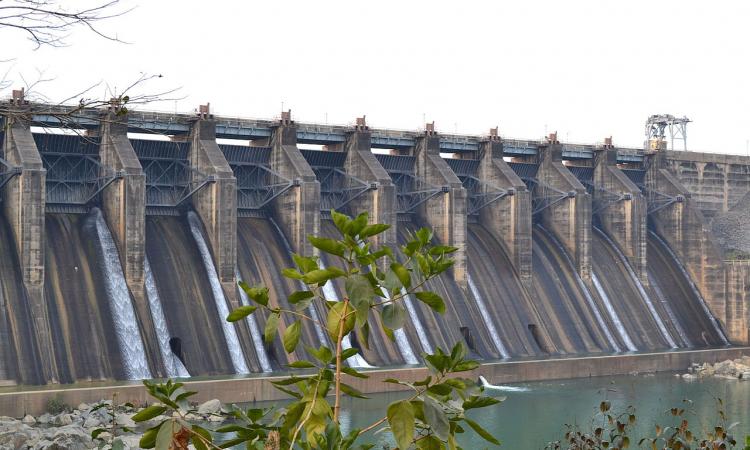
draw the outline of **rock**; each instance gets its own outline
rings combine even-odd
[[[134,421],[132,419],[130,414],[121,413],[117,413],[119,414],[116,414],[115,419],[116,424],[122,427],[134,428],[136,425]]]
[[[221,409],[221,402],[217,399],[213,399],[201,404],[198,408],[198,414],[213,414],[218,413]]]
[[[750,371],[745,371],[747,372],[742,372],[738,378],[744,381],[750,381]]]
[[[41,438],[41,433],[38,429],[34,429],[18,421],[11,422],[0,422],[0,448],[4,449],[29,448],[35,447]]]
[[[80,427],[78,426],[64,426],[53,430],[52,429],[51,445],[44,447],[47,450],[56,450],[60,449],[77,450],[86,450],[96,447],[88,432]],[[48,435],[44,436],[49,439]]]
[[[33,416],[29,415],[23,416],[22,423],[29,425],[37,424],[36,423],[37,421],[36,420]]]
[[[207,416],[207,420],[210,422],[222,422],[226,419],[222,416],[221,416],[213,414]]]
[[[128,436],[124,436],[120,438],[123,443],[124,444],[126,449],[131,449],[133,450],[140,449],[139,443],[140,439],[140,436],[136,435],[130,435]]]
[[[92,428],[96,428],[101,426],[101,421],[97,417],[93,415],[89,415],[85,420],[83,424],[83,427],[88,429]]]
[[[81,403],[75,408],[79,411],[84,412],[89,410],[90,408],[91,407],[87,404],[85,403]]]
[[[73,417],[69,414],[65,413],[59,415],[54,418],[52,423],[57,426],[64,426],[71,425],[73,422]]]
[[[52,422],[52,417],[49,413],[45,413],[43,414],[37,418],[37,422],[40,424],[48,424]]]
[[[696,375],[687,373],[689,374],[683,374],[682,377],[683,380],[692,381],[697,379],[698,378]]]

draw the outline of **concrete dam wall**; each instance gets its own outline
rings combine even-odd
[[[372,222],[388,223],[394,227],[378,238],[381,244],[401,245],[423,225],[432,228],[438,241],[458,248],[455,267],[426,286],[448,300],[446,313],[436,314],[415,299],[407,299],[408,322],[390,341],[373,318],[369,349],[361,348],[356,332],[345,345],[360,348],[362,354],[351,363],[363,367],[420,364],[421,354],[463,342],[477,360],[662,351],[748,344],[749,266],[720,241],[717,223],[727,223],[750,190],[750,158],[617,148],[612,145],[580,146],[559,143],[554,135],[543,141],[503,140],[494,131],[486,136],[441,135],[430,125],[420,132],[369,129],[362,119],[350,127],[295,123],[287,112],[279,120],[259,121],[198,115],[131,113],[129,118],[100,111],[84,111],[75,131],[62,132],[52,116],[35,113],[33,105],[19,105],[19,116],[3,117],[0,180],[0,385],[238,374],[276,371],[305,356],[304,349],[287,355],[279,338],[269,346],[261,338],[267,317],[259,313],[233,325],[224,321],[227,312],[249,301],[237,287],[237,281],[268,286],[272,303],[283,307],[298,285],[280,273],[292,264],[292,252],[313,253],[306,235],[337,236],[328,211],[334,209],[350,214],[368,210]],[[302,338],[313,346],[329,342],[326,332],[313,324],[304,324]],[[324,289],[329,298],[342,298],[343,286],[330,282]],[[326,311],[309,308],[308,315],[321,317]],[[132,133],[157,133],[156,140]]]

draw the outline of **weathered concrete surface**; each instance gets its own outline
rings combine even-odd
[[[727,211],[731,208],[746,194],[750,191],[750,157],[746,156],[696,152],[674,151],[664,151],[664,168],[668,169],[692,194],[697,206],[705,215],[710,216]]]
[[[727,320],[726,327],[728,332],[731,336],[735,336],[738,341],[746,342],[750,341],[750,261],[745,260],[743,261],[725,261],[726,269],[726,286]]]
[[[234,308],[239,306],[236,283],[237,231],[236,180],[233,172],[216,142],[215,121],[202,119],[195,122],[192,128],[190,158],[191,167],[201,173],[192,176],[208,176],[214,179],[196,192],[192,198],[194,208],[204,225],[217,271],[227,297]]]
[[[15,245],[21,265],[23,281],[33,320],[33,327],[38,355],[19,354],[19,372],[23,381],[32,382],[39,381],[39,374],[34,373],[34,359],[39,358],[41,365],[41,381],[55,383],[60,379],[53,349],[49,317],[44,295],[44,265],[46,174],[41,158],[29,127],[20,121],[6,123],[2,157],[12,165],[21,168],[21,174],[12,178],[5,186],[3,206],[15,239]]]
[[[163,374],[163,365],[157,337],[145,289],[145,176],[137,156],[127,136],[127,117],[119,117],[111,113],[103,116],[100,125],[101,142],[100,147],[100,160],[102,165],[111,169],[120,175],[102,193],[102,206],[103,214],[117,246],[126,282],[134,300],[138,321],[152,374]]]
[[[463,378],[476,379],[481,374],[492,383],[502,383],[523,382],[630,374],[634,372],[645,373],[675,371],[684,371],[693,363],[714,363],[729,359],[736,359],[750,354],[750,348],[744,347],[683,351],[664,353],[653,353],[501,362],[484,364],[474,371],[462,373]],[[127,385],[34,390],[21,392],[0,392],[0,415],[22,417],[27,414],[38,415],[44,412],[48,399],[57,398],[68,404],[93,403],[110,397],[116,392],[118,401],[142,404],[152,401],[141,384],[127,384]],[[186,389],[199,392],[192,400],[202,402],[216,398],[225,403],[234,403],[286,399],[286,395],[272,387],[270,381],[279,380],[280,376],[266,377],[222,379],[186,382]],[[388,378],[396,378],[406,381],[415,381],[425,378],[429,371],[424,367],[410,368],[366,369],[370,379],[348,379],[348,383],[365,393],[393,392],[408,389],[403,386],[382,382]]]
[[[617,150],[610,146],[597,149],[594,158],[594,176],[595,194],[599,201],[605,202],[606,206],[598,211],[598,215],[602,228],[613,240],[628,260],[642,282],[648,285],[647,264],[647,203],[640,190],[616,165],[617,161]],[[612,202],[611,197],[618,194],[627,194],[626,198]]]
[[[490,136],[480,143],[479,158],[480,162],[477,175],[480,180],[492,186],[507,190],[513,190],[513,195],[509,195],[481,209],[479,213],[479,220],[482,225],[493,233],[504,246],[521,280],[527,287],[531,287],[532,273],[532,212],[531,194],[525,184],[503,159],[502,142],[498,136]]]
[[[349,134],[344,147],[347,153],[345,164],[346,173],[363,181],[377,184],[377,188],[369,190],[350,202],[352,212],[368,211],[370,223],[379,223],[390,224],[391,228],[384,233],[373,238],[373,242],[377,245],[395,245],[397,241],[396,189],[390,177],[386,171],[380,164],[371,150],[371,134],[368,128],[363,126],[358,126],[353,132]]]
[[[453,172],[440,155],[440,140],[438,135],[433,132],[429,131],[416,140],[414,151],[416,176],[432,185],[443,188],[445,192],[435,196],[420,205],[418,213],[423,221],[432,228],[435,236],[442,244],[459,248],[453,255],[455,262],[451,270],[456,281],[461,287],[466,287],[466,249],[467,221],[467,193],[460,180]]]
[[[690,193],[664,166],[664,153],[658,151],[647,164],[646,185],[649,190],[682,200],[651,213],[650,220],[657,231],[666,241],[687,269],[713,314],[726,329],[727,323],[727,308],[725,296],[726,281],[722,253],[712,234],[700,210],[690,197]],[[744,343],[743,335],[731,335],[727,336],[733,343]]]
[[[320,227],[320,185],[313,171],[297,147],[296,128],[291,120],[287,119],[281,121],[273,131],[270,143],[272,150],[270,164],[272,169],[283,177],[294,180],[295,185],[274,200],[273,205],[275,216],[294,250],[299,253],[309,255],[313,254],[315,249],[307,240],[308,235],[319,235]]]
[[[540,212],[543,225],[554,234],[571,257],[578,273],[585,281],[591,278],[591,254],[590,250],[591,236],[591,198],[582,184],[562,163],[562,146],[553,138],[547,144],[539,146],[539,168],[537,174],[539,184],[535,189],[534,196],[545,197],[545,185],[570,194],[567,198],[561,200]],[[561,195],[555,191],[550,195]]]

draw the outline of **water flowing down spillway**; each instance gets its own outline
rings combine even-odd
[[[156,332],[160,351],[162,356],[167,376],[171,378],[182,378],[191,377],[189,372],[177,355],[174,354],[169,345],[170,335],[157,288],[148,258],[145,258],[144,264],[145,276],[145,286],[155,330]]]
[[[263,339],[263,335],[260,330],[253,314],[246,316],[246,321],[248,325],[258,360],[262,371],[267,373],[273,370],[264,345]],[[251,302],[245,290],[239,289],[241,304],[244,306],[250,306]],[[244,281],[238,270],[236,270],[236,277],[239,283]]]
[[[111,276],[106,270],[94,215],[48,214],[45,219],[46,237],[44,294],[46,299],[57,364],[61,374],[61,381],[66,382],[89,379],[126,379],[130,375],[123,366],[124,356],[121,350],[114,320],[114,311],[110,306],[110,294],[105,280]]]
[[[716,318],[711,313],[687,271],[667,244],[655,233],[651,231],[648,238],[648,265],[649,277],[653,282],[650,290],[655,293],[651,297],[661,299],[683,327],[684,333],[692,346],[698,347],[727,345],[728,341]]]
[[[209,249],[204,237],[200,220],[194,212],[190,211],[188,214],[188,219],[190,230],[197,245],[210,282],[211,287],[216,308],[234,368],[236,374],[247,374],[249,371],[234,324],[230,323],[225,320],[229,313],[228,305]]]
[[[95,219],[95,224],[105,269],[105,276],[104,280],[108,298],[113,316],[115,329],[122,355],[127,378],[131,380],[139,380],[151,378],[150,372],[140,331],[128,288],[122,269],[118,252],[100,209],[94,209],[92,213]]]
[[[642,350],[655,350],[669,348],[675,349],[679,346],[673,337],[679,327],[679,323],[673,323],[667,313],[661,308],[657,308],[651,294],[647,292],[628,260],[613,241],[601,230],[594,228],[592,235],[592,271],[597,277],[596,281],[601,287],[601,296],[612,299],[614,312],[621,317],[625,332],[636,341],[635,345]]]
[[[597,308],[592,308],[593,299],[576,272],[567,254],[545,229],[537,225],[533,231],[533,286],[535,302],[545,328],[560,352],[571,353],[612,352],[619,348],[609,330],[613,326],[608,323],[602,324],[604,319]]]
[[[604,303],[607,311],[618,332],[621,339],[629,351],[637,351],[638,349],[633,342],[618,315],[607,293],[600,282],[595,270],[592,270],[591,276],[593,285],[594,285],[597,292]]]
[[[467,265],[469,277],[469,287],[479,307],[483,320],[487,321],[491,338],[503,357],[512,356],[526,356],[539,355],[550,352],[556,352],[555,346],[550,340],[537,310],[537,306],[529,295],[500,242],[490,231],[480,224],[469,223],[468,227],[467,244]]]
[[[155,287],[161,302],[170,338],[180,343],[182,358],[189,373],[194,376],[232,374],[236,373],[223,332],[223,318],[217,310],[210,281],[199,250],[185,218],[170,216],[146,216],[146,255],[149,261]]]

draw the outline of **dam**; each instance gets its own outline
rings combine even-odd
[[[542,140],[503,139],[494,128],[485,136],[440,134],[431,123],[419,132],[369,128],[363,117],[350,126],[296,123],[287,111],[277,120],[255,120],[213,116],[205,106],[195,115],[133,111],[124,116],[97,109],[78,110],[73,121],[60,121],[64,107],[14,103],[18,113],[0,118],[0,385],[63,383],[91,380],[135,380],[153,377],[239,375],[283,371],[288,364],[306,356],[302,348],[287,355],[279,338],[268,346],[261,338],[266,319],[260,312],[232,325],[224,320],[229,311],[248,302],[237,281],[268,286],[273,305],[288,307],[287,296],[300,287],[280,271],[293,265],[292,253],[313,254],[307,235],[337,237],[329,212],[333,209],[352,215],[366,210],[373,222],[393,225],[376,243],[400,246],[420,227],[430,227],[440,243],[457,247],[455,267],[426,286],[448,300],[445,314],[437,314],[414,299],[407,299],[408,321],[391,342],[383,332],[372,332],[369,349],[361,348],[355,332],[347,344],[361,349],[353,365],[385,367],[421,364],[421,354],[463,342],[474,358],[485,361],[662,352],[749,344],[750,262],[724,236],[726,222],[750,199],[750,157],[669,151],[660,143],[647,149],[619,148],[609,139],[598,145],[561,144],[554,133]],[[305,322],[301,338],[313,347],[329,341],[326,331]],[[326,296],[341,299],[344,286],[328,283]],[[325,314],[312,307],[307,312],[313,317]]]

